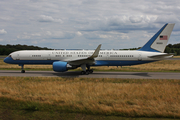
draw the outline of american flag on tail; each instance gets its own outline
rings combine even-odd
[[[160,40],[168,40],[168,36],[166,35],[161,35],[160,38]]]

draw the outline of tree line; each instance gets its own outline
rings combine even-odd
[[[52,50],[52,49],[45,47],[42,48],[37,46],[31,46],[16,44],[18,45],[12,45],[9,44],[5,45],[0,45],[0,55],[8,55],[13,52],[15,51],[22,50]],[[165,53],[174,53],[174,55],[180,55],[180,43],[176,44],[169,44],[166,46]],[[140,49],[140,47],[138,48],[130,48],[130,50],[135,50]],[[122,50],[126,50],[128,49],[124,49]]]
[[[168,44],[166,47],[164,52],[167,53],[173,53],[176,57],[176,55],[180,55],[180,43],[176,44],[171,45],[173,44]],[[139,47],[137,48],[123,49],[120,50],[137,50],[141,48],[142,47]]]
[[[14,45],[6,44],[8,45],[0,45],[0,55],[8,55],[13,52],[15,51],[22,50],[53,50],[46,47],[40,48],[42,47],[35,46],[21,45],[20,44]]]
[[[180,55],[180,43],[176,44],[173,44],[175,45],[169,44],[167,45],[165,51],[165,53],[174,53],[174,55]]]

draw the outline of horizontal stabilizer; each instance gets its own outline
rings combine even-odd
[[[165,58],[169,58],[173,57],[173,54],[162,54],[158,55],[149,56],[147,57],[152,58],[157,59],[155,58],[160,59],[163,58],[161,59]]]

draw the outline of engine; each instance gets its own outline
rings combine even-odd
[[[78,67],[76,66],[72,66],[70,65],[66,62],[60,61],[56,61],[58,62],[53,62],[53,70],[57,72],[64,72],[70,69],[74,69]]]

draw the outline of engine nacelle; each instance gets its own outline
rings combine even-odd
[[[53,70],[57,72],[64,72],[70,69],[74,69],[78,67],[76,66],[72,66],[70,65],[66,62],[60,61],[56,61],[58,62],[53,62]]]
[[[53,62],[53,70],[57,72],[63,72],[67,71],[67,62],[57,61],[58,62]]]

